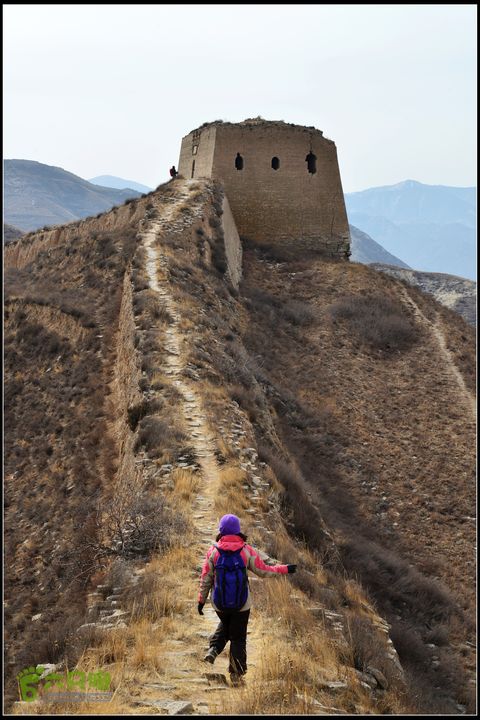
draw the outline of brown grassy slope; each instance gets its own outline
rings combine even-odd
[[[97,219],[79,222],[45,233],[31,234],[5,250],[5,554],[5,640],[8,668],[7,689],[13,686],[14,673],[33,663],[54,661],[61,657],[72,630],[83,622],[86,586],[97,565],[86,543],[95,538],[95,505],[109,492],[118,468],[119,449],[114,432],[111,386],[117,352],[116,341],[125,274],[135,249],[137,228],[148,200],[130,204]]]
[[[168,183],[147,197],[86,220],[28,235],[5,252],[6,387],[5,504],[7,570],[5,588],[6,655],[7,659],[6,690],[10,701],[16,694],[15,673],[37,662],[66,662],[71,668],[86,644],[75,631],[85,620],[86,593],[104,580],[112,558],[126,559],[111,541],[118,539],[117,526],[125,529],[129,511],[149,509],[153,524],[145,530],[139,546],[145,550],[145,541],[164,542],[167,534],[181,526],[181,513],[167,515],[160,498],[151,499],[151,478],[141,474],[145,454],[168,461],[182,453],[184,438],[166,428],[175,417],[175,387],[162,383],[158,339],[149,328],[158,320],[167,325],[170,320],[146,292],[144,260],[138,241],[138,231],[155,213],[154,204],[170,203],[174,183]],[[131,563],[145,554],[127,544],[128,558]],[[155,404],[151,401],[150,375],[162,399]]]
[[[416,322],[417,339],[400,351],[374,349],[362,341],[362,333],[367,334],[368,320],[358,332],[347,318],[335,317],[331,309],[354,296],[354,306],[370,295],[386,297],[401,303],[401,285],[363,266],[314,260],[283,263],[269,262],[251,249],[245,256],[245,279],[242,290],[252,314],[243,341],[254,358],[277,411],[276,429],[300,465],[323,516],[340,541],[342,558],[348,571],[357,575],[393,626],[393,636],[403,662],[418,674],[419,667],[424,665],[423,708],[440,699],[437,684],[454,696],[465,664],[461,657],[465,640],[472,640],[475,599],[475,523],[475,466],[474,421],[457,385],[453,381],[432,335]],[[460,318],[410,287],[409,292],[428,318],[436,318],[469,388],[474,384],[475,332]],[[424,647],[429,642],[444,646],[440,664],[431,666]],[[283,312],[295,300],[299,317]],[[404,306],[405,321],[414,322],[409,308]],[[467,657],[466,665],[472,669],[472,659]]]
[[[377,276],[368,269],[311,259],[286,265],[266,264],[251,248],[246,255],[246,279],[239,296],[224,280],[224,261],[217,241],[209,243],[214,264],[210,267],[205,237],[209,224],[207,216],[197,228],[183,235],[164,239],[162,247],[168,255],[169,288],[181,307],[181,326],[188,339],[189,357],[184,376],[195,379],[213,427],[220,426],[220,418],[227,413],[226,390],[250,419],[262,457],[284,486],[281,514],[292,535],[307,540],[312,564],[324,560],[321,585],[305,572],[293,576],[292,581],[313,600],[331,603],[329,607],[348,616],[352,637],[350,663],[362,669],[371,631],[370,624],[364,628],[360,651],[354,650],[363,601],[348,596],[342,568],[346,565],[348,576],[359,576],[380,609],[395,625],[397,643],[409,677],[408,705],[420,710],[457,712],[452,703],[469,699],[450,642],[463,637],[464,619],[453,625],[448,618],[458,603],[430,577],[437,572],[425,569],[423,575],[415,569],[415,542],[409,515],[402,516],[402,527],[388,534],[389,525],[377,513],[391,508],[378,508],[371,494],[361,493],[362,483],[377,478],[377,489],[383,489],[384,477],[391,480],[385,503],[395,505],[400,479],[380,466],[381,454],[390,449],[390,457],[401,465],[404,455],[397,450],[417,426],[408,404],[401,418],[392,406],[404,401],[396,385],[403,369],[405,384],[422,385],[409,370],[418,367],[426,372],[436,353],[435,345],[427,345],[431,355],[415,354],[422,343],[422,331],[414,343],[409,335],[409,321],[398,324],[392,340],[404,342],[401,354],[367,349],[360,340],[363,327],[338,314],[335,326],[327,306],[371,289],[385,293],[398,305],[398,286],[386,278],[377,286]],[[106,402],[106,425],[119,448],[133,444],[127,426],[134,427],[140,451],[165,451],[151,440],[151,411],[137,398],[133,386],[137,372],[129,331],[121,327],[111,361],[105,363],[104,388],[112,388],[112,406]],[[164,392],[170,388],[161,373],[162,355],[150,330],[149,314],[139,313],[142,332],[135,335],[144,374],[139,387],[147,393],[153,388],[165,395],[155,415],[174,399]],[[273,529],[270,554],[304,562],[305,551]],[[114,482],[128,481],[133,453],[119,460],[124,472],[112,470],[103,489],[110,495]],[[311,651],[303,625],[294,631],[298,659]],[[466,375],[472,363],[471,335],[466,334],[466,348],[457,354]],[[441,320],[455,349],[461,337],[448,312]],[[80,290],[88,262],[77,266],[76,307],[90,295]],[[135,273],[134,308],[144,305],[141,273]],[[138,654],[155,650],[147,626],[144,639],[138,637]],[[46,240],[60,252],[52,257],[57,266],[63,261],[60,251],[62,237],[54,233]],[[389,711],[389,696],[366,704],[376,712]],[[340,558],[325,532],[324,519],[329,521],[341,550]],[[446,377],[442,394],[425,396],[435,407],[452,388]],[[24,263],[32,260],[42,242],[34,238],[24,256]],[[414,297],[428,316],[435,317],[436,304]],[[433,651],[441,656],[441,667],[436,671],[428,641],[444,646]],[[230,449],[219,442],[218,461],[223,464]],[[280,681],[275,702],[281,710],[284,687]],[[38,479],[32,472],[20,490],[34,486]],[[9,518],[10,527],[22,511],[18,502]],[[273,609],[267,607],[264,626],[269,629]],[[94,308],[102,307],[103,292],[95,297]],[[271,511],[265,521],[268,528],[277,515]],[[27,582],[16,590],[24,601]],[[41,414],[49,416],[51,405],[43,404]],[[443,415],[443,424],[455,428],[449,416]],[[291,652],[291,637],[281,652]],[[374,647],[380,662],[383,647]],[[395,441],[388,442],[388,433],[396,432]],[[47,658],[30,655],[28,662]],[[159,317],[159,310],[152,307],[152,317]],[[424,528],[428,528],[428,515],[423,515]],[[304,665],[296,667],[300,678]],[[189,610],[182,621],[190,622]],[[387,435],[378,439],[373,431]],[[444,370],[437,356],[437,369]],[[432,439],[429,425],[424,431]],[[70,541],[82,540],[80,533]],[[259,709],[255,703],[246,710]],[[45,499],[37,492],[36,501]]]
[[[233,712],[314,712],[320,702],[354,712],[371,707],[375,712],[403,710],[397,672],[385,655],[388,650],[386,634],[373,623],[377,620],[354,583],[335,577],[338,592],[329,587],[329,606],[345,613],[334,613],[334,617],[348,624],[354,637],[346,646],[331,623],[316,604],[314,617],[309,610],[315,590],[319,598],[327,577],[314,555],[292,541],[285,533],[275,500],[278,488],[271,471],[262,470],[269,491],[252,506],[246,472],[240,468],[242,455],[233,441],[233,426],[246,425],[241,447],[251,449],[254,436],[242,411],[228,398],[228,385],[204,351],[202,369],[220,381],[217,387],[195,380],[196,372],[176,349],[172,358],[165,347],[165,319],[160,296],[153,303],[152,292],[141,288],[142,271],[135,273],[133,303],[136,313],[135,345],[140,349],[141,365],[145,373],[139,382],[146,395],[141,403],[128,407],[129,424],[139,426],[138,440],[150,456],[141,460],[146,480],[154,482],[160,495],[162,485],[178,510],[187,510],[199,489],[212,499],[190,508],[189,534],[177,537],[174,548],[140,569],[144,581],[134,587],[132,613],[127,625],[93,640],[80,661],[82,667],[107,667],[114,681],[115,699],[105,707],[56,705],[25,708],[36,712],[73,713],[115,712],[132,714],[148,710],[135,705],[135,701],[164,695],[163,687],[143,684],[158,678],[166,682],[167,694],[205,704],[204,688],[198,686],[199,661],[203,648],[197,630],[205,624],[195,611],[195,603],[187,600],[196,596],[198,572],[193,568],[200,543],[198,536],[198,510],[203,508],[203,519],[214,529],[218,515],[230,509],[240,513],[252,542],[264,544],[267,533],[274,537],[277,554],[302,565],[296,577],[277,579],[277,586],[255,588],[256,615],[249,640],[253,682],[243,694],[233,691],[222,698]],[[202,263],[209,254],[196,242],[197,230],[208,228],[208,216],[198,221],[203,227],[178,229],[159,246],[168,257],[168,268],[159,273],[164,291],[176,290],[179,298],[178,310],[168,303],[165,307],[179,314],[178,328],[185,334],[185,352],[192,346],[200,354],[206,330],[219,332],[229,313],[240,311],[224,281],[220,251],[213,239],[215,267]],[[158,478],[158,465],[167,460],[174,462],[176,453],[174,433],[182,424],[182,377],[192,379],[187,383],[212,411],[222,411],[224,442],[217,437],[219,466],[211,457],[210,471],[201,478],[181,470],[173,474],[172,482]],[[361,668],[368,661],[384,671],[390,680],[389,690],[368,691],[360,685],[353,667]],[[128,313],[124,309],[128,302],[122,302],[118,358],[129,351],[122,338],[127,338]],[[222,694],[213,692],[208,697],[208,711],[221,711]],[[129,387],[127,376],[136,374],[124,358],[121,386]],[[170,432],[152,436],[154,418],[162,426],[167,419]],[[223,493],[211,498],[209,484],[220,482]],[[340,689],[326,686],[326,680],[347,680]],[[299,591],[304,586],[308,593],[292,593],[291,581]],[[176,401],[176,414],[168,409],[169,400]],[[271,617],[275,617],[275,637],[271,636]],[[208,447],[193,441],[200,453]],[[170,394],[174,384],[178,382],[176,397]],[[225,671],[225,658],[217,669]],[[219,342],[212,336],[211,346]],[[186,539],[189,551],[183,551]],[[362,620],[360,627],[353,620]]]

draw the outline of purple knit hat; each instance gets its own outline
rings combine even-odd
[[[241,533],[240,526],[240,521],[238,517],[232,514],[227,514],[222,517],[219,524],[219,531],[221,535],[235,535]]]

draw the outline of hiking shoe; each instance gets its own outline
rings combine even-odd
[[[213,664],[217,656],[217,652],[213,649],[210,649],[205,656],[204,655],[203,661],[208,663]]]
[[[230,681],[232,686],[235,687],[241,687],[245,685],[245,680],[243,676],[238,674],[231,673],[230,676]]]

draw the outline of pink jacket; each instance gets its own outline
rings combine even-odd
[[[269,577],[273,575],[284,574],[288,574],[288,569],[287,565],[267,565],[260,557],[257,551],[243,540],[237,535],[225,535],[217,542],[218,546],[222,549],[235,551],[243,547],[241,555],[248,570],[252,571],[257,575],[261,577]],[[220,554],[218,550],[214,545],[208,549],[202,569],[198,599],[198,602],[205,603],[208,597],[209,592],[213,585],[214,579],[215,565]],[[250,588],[248,594],[247,601],[239,612],[248,610],[251,606]],[[217,610],[212,600],[212,604],[215,610]]]

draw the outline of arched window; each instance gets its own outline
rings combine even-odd
[[[279,158],[275,156],[275,157],[272,158],[271,165],[272,169],[277,170],[278,170],[280,166],[280,162]]]
[[[312,174],[316,174],[316,155],[314,154],[310,151],[308,155],[307,155],[305,159],[307,163],[308,172]]]
[[[195,161],[194,159],[192,163],[191,178],[194,178],[195,165]]]
[[[235,168],[238,170],[242,170],[244,166],[244,163],[243,158],[238,151],[235,160]]]

